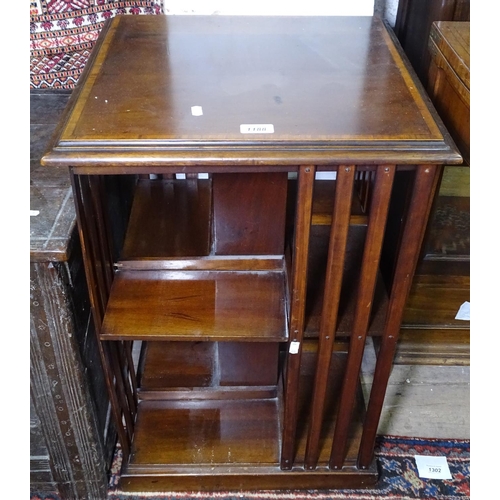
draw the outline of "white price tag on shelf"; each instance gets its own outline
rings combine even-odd
[[[420,478],[439,479],[450,479],[452,478],[446,458],[442,456],[422,456],[416,455],[415,459],[419,475]]]
[[[289,349],[289,353],[292,354],[297,354],[299,351],[300,342],[296,341],[292,341],[290,344]]]
[[[467,301],[460,306],[459,310],[456,315],[455,319],[457,320],[461,320],[470,321],[470,303]]]

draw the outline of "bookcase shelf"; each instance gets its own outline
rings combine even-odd
[[[286,316],[284,273],[188,271],[148,271],[118,271],[115,276],[102,328],[101,339],[118,340],[215,340],[266,341],[280,342],[288,339]]]

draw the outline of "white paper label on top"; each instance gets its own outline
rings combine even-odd
[[[452,478],[446,458],[443,456],[422,456],[416,455],[415,459],[418,471],[419,477],[433,479],[450,479]]]
[[[240,124],[240,133],[245,134],[270,134],[274,133],[274,124]]]
[[[292,354],[297,354],[299,351],[300,342],[296,341],[292,341],[290,344],[289,349],[289,353]]]
[[[470,303],[467,301],[461,305],[457,314],[455,317],[456,320],[463,320],[470,321]]]

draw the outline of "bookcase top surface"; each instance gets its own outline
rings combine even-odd
[[[159,16],[117,16],[106,23],[48,154],[43,158],[44,164],[101,165],[119,162],[123,165],[158,164],[201,164],[233,162],[260,164],[287,164],[310,159],[318,164],[347,159],[373,161],[384,159],[410,163],[421,161],[459,163],[460,157],[416,78],[412,74],[393,35],[378,17]]]

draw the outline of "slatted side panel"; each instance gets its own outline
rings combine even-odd
[[[347,241],[355,176],[355,166],[340,166],[337,171],[337,178],[335,200],[333,209],[327,263],[325,284],[320,326],[318,352],[313,395],[310,411],[311,415],[306,448],[305,463],[306,469],[315,469],[319,453],[319,442],[324,413],[324,408],[328,384],[327,384],[336,329]]]
[[[360,374],[361,366],[369,325],[370,316],[374,295],[384,234],[395,171],[395,166],[378,166],[376,172],[369,172],[373,182],[373,190],[370,196],[369,215],[367,231],[364,247],[352,329],[351,334],[346,368],[343,380],[330,460],[330,468],[339,469],[343,467],[346,451],[347,439],[352,421],[356,390]]]
[[[298,276],[307,279],[307,259],[310,213],[304,199],[312,195],[312,186],[308,185],[305,169],[299,174],[298,211],[295,229],[296,235],[292,269],[293,289],[291,305],[292,342],[296,342],[297,350],[289,352],[285,390],[285,414],[281,468],[303,467],[307,470],[317,469],[324,428],[328,422],[335,421],[329,464],[331,470],[342,469],[345,465],[346,455],[355,415],[356,396],[365,346],[369,328],[377,281],[379,277],[379,267],[396,169],[396,165],[381,165],[370,168],[345,165],[338,167],[330,233],[313,393],[308,409],[308,426],[304,463],[295,462],[297,416],[296,393],[300,371],[305,293]],[[418,166],[413,194],[401,241],[383,341],[383,349],[379,357],[371,396],[359,446],[358,467],[362,469],[371,466],[377,428],[404,305],[418,255],[414,253],[415,244],[421,242],[435,185],[436,169],[431,166]],[[356,284],[354,312],[346,365],[340,385],[341,389],[333,415],[325,414],[325,402],[331,390],[329,378],[343,284],[350,217],[353,196],[359,196],[368,218],[367,229],[362,250],[359,278]]]
[[[381,346],[377,357],[377,361],[363,429],[358,458],[358,468],[367,468],[372,461],[377,430],[396,348],[406,300],[408,296],[419,255],[418,249],[422,244],[434,194],[439,177],[440,167],[436,165],[417,165],[409,208],[405,220],[401,242],[398,250],[395,270],[389,300],[389,304]]]
[[[96,328],[96,334],[99,340],[102,324],[114,274],[114,264],[110,245],[110,228],[106,208],[101,201],[106,199],[104,195],[103,177],[71,174],[78,225],[93,316]],[[105,344],[98,340],[99,351],[110,397],[111,406],[125,460],[129,455],[137,407],[136,384],[135,372],[132,360],[132,342],[123,342],[112,345]]]

